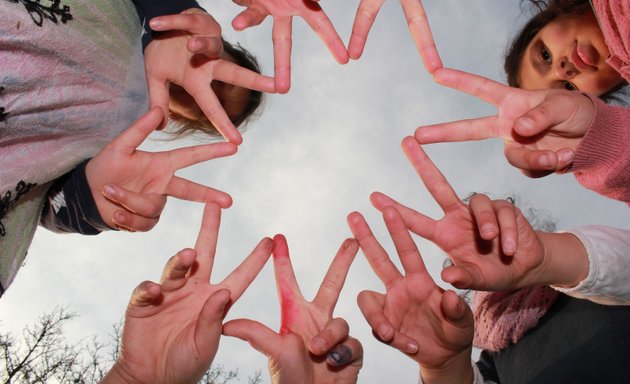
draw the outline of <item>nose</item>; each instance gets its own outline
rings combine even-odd
[[[577,69],[574,64],[569,61],[567,57],[563,57],[558,60],[556,68],[556,72],[558,77],[563,80],[571,79],[578,74]]]

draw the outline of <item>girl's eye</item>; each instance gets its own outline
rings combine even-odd
[[[540,53],[540,57],[542,61],[548,64],[552,63],[551,62],[551,54],[550,54],[545,46],[542,46]]]
[[[571,83],[567,81],[563,81],[563,87],[567,90],[572,91],[577,90],[577,87]]]

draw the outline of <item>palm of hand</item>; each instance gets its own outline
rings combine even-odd
[[[473,327],[460,328],[445,320],[441,306],[444,290],[435,284],[428,272],[424,271],[417,273],[409,273],[389,286],[384,297],[384,313],[397,331],[416,340],[419,344],[421,351],[411,357],[426,368],[438,368],[453,355],[453,351],[465,350],[469,347],[473,337]]]
[[[446,213],[442,219],[436,222],[432,231],[434,236],[429,239],[447,253],[455,266],[464,268],[470,276],[470,285],[460,287],[482,290],[491,290],[516,288],[523,280],[527,273],[541,264],[543,260],[542,246],[535,233],[527,221],[519,211],[517,219],[518,233],[518,246],[515,256],[507,256],[503,253],[500,239],[496,238],[490,241],[484,240],[479,236],[479,231],[468,208],[462,203],[459,207]],[[456,282],[451,281],[454,285],[458,286]]]
[[[145,377],[137,378],[142,382],[155,383],[190,382],[205,371],[215,355],[218,347],[218,343],[208,350],[201,348],[197,345],[195,337],[196,323],[202,308],[207,299],[215,292],[222,288],[210,284],[196,277],[191,277],[181,287],[169,292],[165,292],[159,306],[139,307],[130,307],[127,316],[123,338],[129,340],[124,346],[126,351],[143,351],[136,355],[127,353],[125,357],[128,364],[138,366],[132,371],[145,373]],[[159,356],[158,360],[147,366],[146,356]],[[216,329],[212,336],[218,340],[220,336],[220,329]],[[189,373],[191,377],[182,377],[183,372]],[[147,329],[154,330],[146,333]],[[210,329],[205,332],[214,330]]]

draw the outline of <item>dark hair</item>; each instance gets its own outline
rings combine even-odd
[[[525,25],[515,37],[510,41],[505,58],[504,67],[508,84],[513,87],[520,87],[518,75],[521,64],[525,51],[530,43],[539,31],[552,21],[560,18],[580,15],[592,10],[588,0],[528,0],[536,13]]]
[[[173,112],[170,113],[172,131],[169,132],[175,135],[188,134],[192,133],[196,131],[200,131],[214,137],[221,137],[220,133],[199,108],[199,112],[194,120]],[[238,43],[234,45],[222,39],[224,52],[232,56],[238,65],[257,73],[261,73],[259,65],[255,56]],[[262,105],[263,99],[263,92],[255,90],[250,90],[248,100],[243,110],[237,116],[229,116],[232,123],[238,128],[254,116],[257,109]]]

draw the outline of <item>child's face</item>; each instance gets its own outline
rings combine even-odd
[[[600,96],[612,89],[623,81],[623,77],[604,61],[609,57],[609,51],[596,18],[592,11],[585,14],[569,18],[562,18],[554,20],[541,29],[528,46],[523,56],[519,73],[519,82],[524,89],[538,89],[561,88],[573,90],[578,90]]]
[[[248,103],[251,91],[246,88],[215,80],[211,82],[211,87],[224,109],[228,116],[232,119],[240,115],[244,110]],[[203,113],[192,97],[181,86],[174,84],[170,84],[170,98],[169,109],[174,112],[191,120],[199,120]],[[230,54],[223,52],[220,58],[234,63],[236,61]]]

